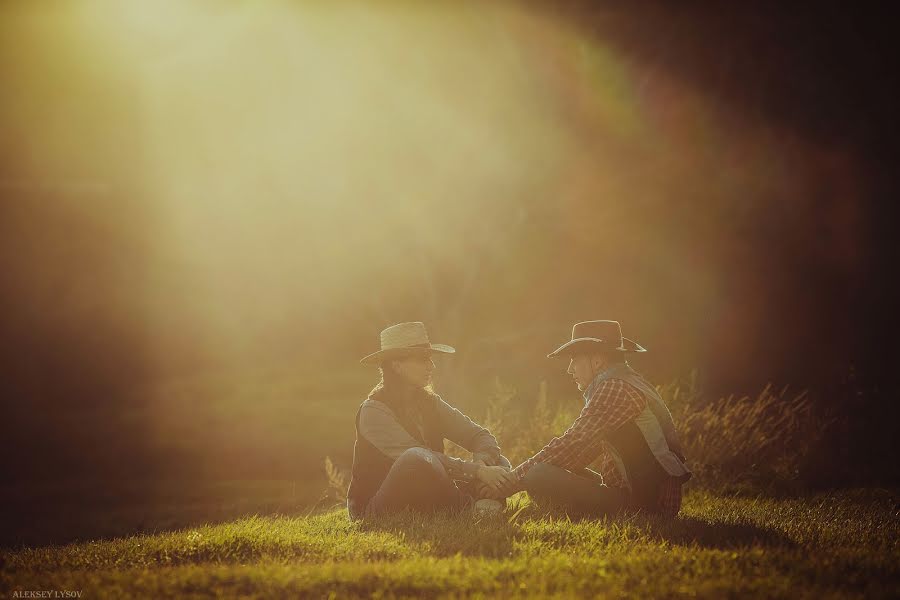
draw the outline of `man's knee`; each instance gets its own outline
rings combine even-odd
[[[539,502],[550,502],[563,506],[573,514],[589,516],[615,513],[624,506],[624,491],[604,485],[592,477],[580,479],[578,475],[548,463],[538,463],[529,469],[521,481],[524,488],[533,499]]]
[[[556,501],[568,495],[573,475],[566,470],[548,463],[538,463],[531,467],[521,479],[522,488],[527,492],[532,499],[539,501]]]
[[[537,463],[530,467],[523,477],[521,481],[526,488],[545,483],[559,473],[561,469],[547,463]]]

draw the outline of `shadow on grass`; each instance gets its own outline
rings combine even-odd
[[[728,549],[752,546],[794,548],[797,544],[777,529],[749,523],[736,523],[707,521],[693,517],[681,516],[674,519],[639,513],[626,513],[611,517],[570,514],[560,506],[530,504],[524,507],[521,515],[522,519],[569,519],[575,522],[587,522],[608,519],[607,523],[631,526],[652,539],[663,540],[676,545],[685,546],[697,545],[705,548],[720,549]]]
[[[639,516],[635,518],[634,524],[644,530],[653,538],[665,540],[673,544],[684,546],[698,545],[705,548],[722,549],[729,549],[750,546],[793,548],[797,546],[795,542],[776,529],[761,527],[757,525],[719,522],[709,522],[692,517],[681,517],[671,520]]]
[[[322,489],[318,484],[307,489],[297,489],[291,481],[250,481],[236,480],[212,482],[155,481],[105,482],[76,481],[5,485],[1,489],[0,508],[6,518],[0,524],[0,549],[11,549],[55,545],[124,537],[139,534],[164,533],[205,524],[215,525],[255,515],[279,514],[293,516],[306,514],[316,499],[315,491]]]
[[[614,535],[626,535],[621,527],[630,528],[652,540],[664,540],[676,545],[721,549],[732,549],[752,546],[772,548],[794,548],[798,545],[778,530],[745,523],[709,522],[691,517],[680,517],[673,520],[638,514],[622,515],[618,517],[600,518],[584,515],[570,515],[560,508],[525,504],[520,511],[511,510],[503,515],[492,517],[477,517],[469,513],[418,514],[407,511],[363,521],[360,526],[363,531],[384,531],[402,537],[407,543],[421,547],[427,554],[444,557],[458,554],[491,558],[508,556],[513,553],[516,542],[522,540],[524,535],[520,524],[529,521],[570,521],[574,523],[587,523],[596,522],[616,527]]]
[[[45,487],[3,488],[3,514],[7,517],[0,526],[0,548],[9,549],[54,545],[135,535],[170,532],[205,524],[219,524],[254,515],[303,516],[316,513],[314,504],[322,487],[314,484],[303,490],[295,490],[291,481],[233,481],[208,483],[160,482],[118,483],[114,486],[98,484],[62,485],[59,481]],[[494,517],[467,515],[395,515],[362,524],[363,530],[384,530],[402,536],[408,543],[428,548],[431,554],[444,557],[456,554],[496,557],[509,556],[521,534],[519,523],[525,520],[566,518],[559,510],[548,513],[533,504],[514,506],[506,515]],[[630,515],[615,520],[637,528],[650,536],[679,545],[697,545],[713,548],[732,548],[751,545],[774,547],[792,547],[794,543],[778,531],[750,524],[711,522],[689,517],[669,521],[641,515]],[[518,507],[525,509],[509,522],[510,517]],[[890,504],[891,494],[883,494]],[[872,500],[867,496],[860,501]]]
[[[425,553],[439,557],[445,557],[460,554],[467,556],[480,556],[490,558],[498,558],[511,555],[518,530],[516,526],[507,520],[507,515],[485,516],[475,516],[471,512],[457,513],[440,512],[432,514],[415,513],[405,510],[394,514],[381,516],[360,522],[361,531],[382,531],[399,536],[411,545],[421,547]]]

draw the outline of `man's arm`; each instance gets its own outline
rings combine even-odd
[[[519,481],[532,466],[538,463],[548,463],[572,471],[586,467],[603,451],[603,437],[608,433],[617,429],[640,414],[647,405],[644,396],[623,381],[616,379],[608,379],[599,386],[579,416],[562,436],[554,438],[539,452],[515,468],[513,472]]]
[[[485,428],[475,423],[468,417],[439,398],[437,409],[444,436],[448,439],[473,453],[473,462],[480,461],[486,465],[491,466],[500,464],[500,449],[496,438]]]
[[[599,472],[603,479],[604,484],[613,487],[622,488],[626,487],[625,482],[606,446],[605,441],[597,459],[594,461],[597,466],[596,470]]]

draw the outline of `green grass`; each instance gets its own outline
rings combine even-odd
[[[294,597],[301,594],[316,597],[432,597],[587,596],[824,598],[831,597],[896,597],[900,592],[900,554],[897,492],[869,489],[784,499],[719,495],[708,491],[690,490],[680,518],[669,522],[633,515],[610,521],[571,521],[561,515],[542,513],[519,498],[523,511],[499,517],[398,515],[375,522],[350,524],[340,508],[311,515],[303,513],[248,516],[224,523],[195,526],[166,532],[3,551],[2,586],[7,590],[83,590],[83,597]]]
[[[0,590],[82,590],[82,597],[204,598],[213,597],[491,597],[530,596],[762,598],[900,597],[900,495],[896,490],[866,489],[811,495],[803,491],[802,467],[816,445],[823,422],[810,411],[804,395],[766,389],[754,397],[703,402],[691,380],[660,387],[682,433],[694,473],[679,520],[666,522],[634,515],[608,521],[572,521],[525,504],[501,518],[478,518],[468,515],[426,517],[405,514],[366,524],[349,524],[343,509],[330,509],[321,494],[328,487],[331,499],[345,492],[353,435],[352,416],[371,380],[332,383],[292,369],[186,378],[147,388],[109,432],[111,444],[103,453],[136,478],[51,478],[0,485]],[[529,456],[570,423],[583,404],[578,396],[549,398],[547,384],[538,385],[536,399],[497,381],[491,393],[474,394],[467,412],[491,427],[514,464]],[[162,468],[147,474],[129,462],[114,441],[139,436]]]

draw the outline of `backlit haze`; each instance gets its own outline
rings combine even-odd
[[[544,358],[580,319],[614,318],[650,352],[633,363],[660,383],[697,369],[712,390],[751,391],[769,381],[803,386],[824,369],[847,369],[859,341],[854,323],[836,319],[859,294],[870,260],[869,164],[854,145],[754,109],[727,63],[765,84],[748,46],[719,46],[734,61],[696,69],[662,9],[631,11],[540,10],[540,4],[475,3],[99,2],[11,2],[0,7],[0,253],[2,261],[4,396],[12,439],[53,431],[33,471],[102,460],[109,443],[151,463],[188,461],[180,447],[187,421],[207,424],[210,454],[188,458],[212,472],[230,458],[275,475],[297,468],[281,451],[311,427],[334,428],[330,455],[348,459],[354,410],[377,377],[357,359],[377,349],[379,330],[400,320],[425,320],[434,341],[455,345],[459,353],[438,363],[437,388],[478,416],[494,375],[516,382],[526,402],[545,378],[559,400],[578,397],[561,364]],[[316,422],[321,405],[346,409]]]

